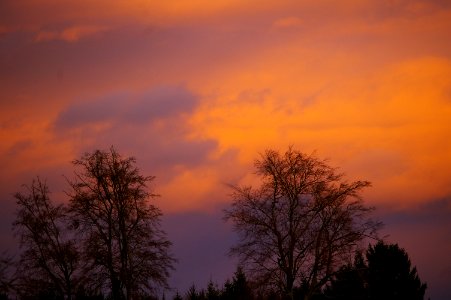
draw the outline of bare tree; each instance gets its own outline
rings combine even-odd
[[[107,282],[113,299],[136,299],[141,292],[150,292],[156,286],[167,287],[167,279],[170,271],[173,267],[174,260],[169,251],[171,243],[160,228],[161,211],[149,202],[150,198],[154,197],[147,185],[155,178],[141,176],[133,158],[123,158],[112,148],[108,151],[97,150],[92,153],[87,153],[80,159],[72,163],[81,170],[75,173],[76,177],[74,181],[68,181],[73,190],[67,194],[71,196],[70,205],[74,225],[84,238],[84,246],[86,258],[90,262],[89,267],[96,277],[98,282]]]
[[[23,292],[37,293],[47,290],[70,299],[74,295],[77,279],[76,272],[78,268],[79,256],[75,243],[66,229],[65,223],[66,211],[63,205],[54,205],[49,197],[49,191],[46,184],[38,178],[29,186],[25,186],[27,193],[16,193],[15,196],[18,207],[17,216],[13,226],[20,239],[20,245],[24,250],[21,255],[18,268],[19,289]]]
[[[346,260],[351,259],[355,249],[364,238],[375,234],[380,224],[369,219],[368,215],[372,209],[364,206],[358,192],[371,184],[366,181],[345,182],[342,175],[324,161],[312,155],[306,155],[290,147],[284,154],[269,149],[254,163],[258,173],[263,183],[257,189],[250,186],[232,186],[232,206],[225,210],[225,219],[233,222],[235,231],[240,235],[239,243],[231,249],[231,254],[236,255],[241,259],[241,263],[260,286],[270,286],[282,293],[284,298],[292,299],[294,286],[302,287],[305,300],[309,298],[326,284],[337,269]]]
[[[13,285],[15,280],[15,276],[12,273],[12,268],[14,264],[12,256],[8,255],[8,254],[5,250],[0,257],[0,299],[6,298],[7,299],[8,298],[8,294],[13,290]]]

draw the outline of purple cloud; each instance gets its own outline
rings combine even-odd
[[[175,175],[170,170],[175,166],[187,166],[191,167],[199,165],[206,161],[209,153],[216,148],[217,142],[213,140],[200,140],[189,138],[190,127],[187,121],[190,114],[194,112],[199,99],[190,91],[182,86],[159,86],[142,93],[131,93],[127,92],[117,93],[91,100],[72,104],[61,112],[54,123],[53,128],[58,137],[70,140],[75,148],[76,153],[81,153],[95,149],[107,149],[112,145],[125,155],[135,156],[146,170],[157,173],[151,174],[168,179]]]
[[[194,109],[197,103],[197,99],[195,95],[184,87],[176,86],[159,86],[141,94],[135,94],[124,92],[113,94],[100,98],[73,104],[60,113],[54,125],[56,130],[70,129],[88,125],[107,121],[115,123],[117,122],[126,124],[147,123],[157,119],[167,118],[182,113],[191,113]]]
[[[159,86],[139,96],[135,104],[128,108],[123,115],[123,121],[135,122],[137,123],[146,122],[158,118],[166,118],[179,113],[191,113],[194,109],[197,103],[197,99],[194,94],[182,87],[176,86]]]
[[[91,101],[86,101],[72,104],[64,111],[60,113],[54,125],[55,129],[57,130],[69,129],[94,123],[106,121],[114,119],[121,115],[123,106],[128,100],[130,96],[126,93],[119,93]]]

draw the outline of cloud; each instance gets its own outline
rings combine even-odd
[[[9,32],[8,28],[9,27],[5,26],[0,25],[0,36],[8,32]]]
[[[129,97],[129,93],[118,93],[109,95],[99,99],[75,103],[71,105],[59,114],[55,123],[55,129],[58,131],[65,129],[75,128],[79,126],[86,126],[91,124],[113,120],[121,116]]]
[[[6,155],[8,156],[17,155],[17,154],[29,149],[33,147],[33,144],[31,140],[27,139],[26,140],[22,140],[17,142],[7,150]]]
[[[123,155],[136,157],[140,167],[146,175],[153,175],[157,177],[157,193],[161,193],[165,199],[172,201],[162,205],[165,209],[176,210],[185,209],[190,210],[197,207],[215,206],[223,197],[211,202],[211,194],[217,191],[220,181],[229,175],[230,171],[215,170],[213,166],[220,166],[226,162],[233,164],[235,156],[225,153],[214,157],[217,147],[216,139],[192,137],[190,119],[199,102],[199,98],[183,86],[159,86],[140,93],[116,93],[97,98],[93,100],[72,104],[60,113],[53,124],[53,129],[58,139],[68,141],[74,148],[76,153],[90,152],[96,149],[107,149],[113,145]],[[191,196],[186,199],[186,193]]]
[[[191,92],[184,87],[176,86],[159,86],[139,96],[137,103],[125,111],[124,118],[125,121],[136,122],[140,123],[159,118],[166,118],[181,113],[190,114],[194,109],[198,101],[197,97]]]
[[[159,119],[163,119],[178,115],[183,113],[188,114],[192,112],[196,105],[198,100],[194,94],[185,88],[180,86],[159,86],[142,93],[134,93],[124,92],[112,94],[95,99],[81,102],[73,104],[60,113],[55,122],[54,128],[58,131],[72,129],[108,122],[112,124],[121,123],[124,125],[148,123]]]
[[[52,31],[40,31],[35,35],[34,40],[36,42],[48,41],[60,39],[60,35],[58,32]]]
[[[282,29],[295,28],[299,27],[303,25],[302,19],[298,17],[284,17],[286,18],[276,19],[278,20],[274,21],[273,26],[274,29]]]
[[[140,0],[96,1],[25,0],[21,1],[0,1],[0,130],[1,142],[0,201],[5,209],[0,226],[0,238],[8,233],[14,207],[10,195],[37,174],[48,179],[53,192],[65,189],[63,174],[70,177],[73,170],[70,161],[85,152],[115,146],[123,156],[134,156],[143,175],[155,175],[155,192],[162,195],[155,200],[165,213],[198,211],[189,215],[175,215],[165,226],[176,244],[175,250],[182,259],[175,286],[183,287],[192,283],[184,281],[190,275],[204,287],[210,271],[213,275],[233,268],[227,258],[221,261],[222,250],[231,236],[220,223],[220,214],[209,217],[204,212],[220,211],[220,206],[229,201],[224,183],[254,183],[252,162],[267,146],[283,150],[290,144],[308,153],[317,148],[319,157],[327,158],[351,179],[369,179],[374,185],[364,195],[374,206],[399,210],[382,216],[391,240],[407,248],[422,277],[428,282],[433,299],[440,299],[437,289],[446,290],[449,280],[449,211],[442,202],[434,200],[450,194],[451,129],[449,120],[451,113],[450,54],[451,2],[446,0],[424,1],[237,1],[152,1]],[[426,202],[435,203],[435,207],[421,206]]]
[[[37,32],[34,38],[34,42],[43,42],[55,40],[60,40],[71,43],[78,42],[80,39],[95,35],[108,30],[108,27],[104,26],[92,25],[78,25],[74,26],[68,27],[58,31],[52,31],[44,30]]]

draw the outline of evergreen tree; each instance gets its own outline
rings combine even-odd
[[[347,265],[341,268],[324,293],[327,299],[342,300],[340,299],[358,300],[362,299],[377,300],[423,300],[427,285],[420,280],[416,268],[411,266],[411,262],[406,251],[395,244],[386,244],[382,242],[378,242],[375,246],[370,245],[366,253],[366,262],[361,254],[357,254],[355,260],[354,264]]]
[[[367,267],[362,254],[358,252],[355,258],[354,263],[343,266],[336,275],[334,279],[324,292],[326,299],[339,300],[358,300],[367,299],[368,292],[366,286]]]
[[[205,291],[203,290],[198,291],[196,288],[197,287],[193,284],[189,289],[186,294],[185,300],[202,300],[206,299],[205,295]]]
[[[178,291],[177,291],[175,296],[174,296],[173,300],[183,300],[183,299],[180,295]]]
[[[221,293],[217,286],[210,280],[207,287],[206,295],[206,299],[209,300],[218,300],[220,299],[220,295]]]
[[[427,285],[421,281],[417,273],[416,267],[412,267],[407,252],[396,244],[389,245],[379,242],[374,246],[370,246],[366,254],[368,265],[368,288],[370,300],[378,300],[382,299],[389,300],[398,300],[402,299],[417,300],[423,300]]]
[[[221,299],[227,300],[231,299],[240,300],[249,300],[254,299],[253,294],[246,276],[241,267],[238,267],[231,282],[228,279],[225,283]]]

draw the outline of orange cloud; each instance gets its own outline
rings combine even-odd
[[[177,174],[172,180],[165,184],[158,187],[158,193],[162,194],[161,206],[167,211],[186,211],[211,210],[217,203],[211,199],[212,195],[215,195],[218,189],[218,172],[210,168],[199,168],[191,170],[184,170],[179,168],[175,170]],[[197,201],[193,201],[193,199],[197,199]]]
[[[302,20],[298,17],[284,17],[286,18],[277,19],[277,20],[273,22],[273,27],[276,29],[295,28],[300,26],[303,24]]]
[[[0,24],[0,35],[1,35],[8,32],[9,31],[7,27],[5,26],[1,26]]]
[[[0,112],[2,118],[14,112],[13,116],[34,115],[35,124],[49,124],[71,103],[124,90],[137,91],[168,83],[177,85],[181,83],[202,97],[195,108],[185,113],[190,122],[166,122],[176,128],[184,127],[175,138],[218,142],[212,158],[196,163],[213,179],[204,181],[202,192],[192,194],[191,206],[203,202],[207,194],[214,191],[222,177],[214,171],[220,164],[221,155],[232,149],[238,149],[235,171],[228,177],[232,180],[251,180],[251,164],[257,153],[268,147],[283,149],[292,143],[308,152],[318,149],[320,157],[329,157],[353,177],[370,179],[375,184],[370,197],[376,201],[388,201],[387,194],[395,195],[406,203],[442,196],[450,191],[445,185],[449,173],[442,162],[449,161],[449,135],[450,45],[447,38],[450,28],[451,10],[434,3],[422,7],[424,1],[412,8],[404,1],[390,3],[369,1],[321,2],[298,1],[278,2],[201,1],[190,2],[178,1],[155,2],[143,1],[69,1],[62,6],[61,1],[47,0],[12,4],[24,14],[17,20],[30,25],[37,41],[63,40],[67,42],[64,49],[40,43],[33,44],[39,51],[20,52],[25,63],[16,63],[20,71],[4,77],[10,82],[3,90],[10,107]],[[44,126],[33,127],[32,123],[25,124],[22,130],[4,129],[5,139],[3,151],[20,148],[24,140],[40,147],[39,155],[44,155],[44,145],[50,144],[63,150],[65,162],[77,156],[74,152],[78,145],[89,145],[130,136],[126,129],[136,125],[118,123],[113,131],[110,123],[101,123],[97,126],[74,127],[75,134],[62,141]],[[173,185],[165,182],[165,189],[184,210],[189,206],[172,189],[178,185],[188,186],[195,180],[198,170],[173,180]],[[112,50],[97,54],[96,49],[105,43],[103,32],[108,31]],[[420,174],[432,174],[433,181],[420,184],[424,179]],[[30,163],[37,158],[30,153],[20,157]],[[155,128],[143,127],[142,132],[159,134]],[[24,11],[35,11],[27,20]]]
[[[78,42],[81,38],[85,38],[108,30],[108,27],[104,26],[73,26],[64,29],[60,31],[39,31],[36,35],[34,40],[37,42],[49,41],[54,40],[60,40],[68,42]]]
[[[192,120],[200,135],[205,138],[216,138],[223,149],[233,148],[240,149],[241,162],[252,161],[258,153],[268,147],[284,148],[292,143],[308,152],[318,149],[320,155],[331,159],[353,177],[364,178],[373,181],[375,187],[371,192],[371,200],[380,203],[388,203],[395,199],[400,202],[389,204],[394,206],[448,196],[451,192],[448,181],[451,174],[446,162],[451,161],[451,143],[449,138],[451,110],[450,94],[451,86],[451,60],[438,58],[420,58],[386,66],[378,66],[364,76],[350,72],[345,66],[355,59],[341,55],[341,61],[331,61],[326,58],[320,70],[304,69],[305,61],[297,64],[288,58],[286,62],[278,56],[264,56],[241,66],[243,73],[230,71],[233,76],[219,80],[223,85],[221,95],[216,100],[209,98],[205,105]],[[324,80],[322,74],[328,74],[328,81]],[[259,64],[260,60],[265,62],[263,69]],[[238,92],[247,89],[251,91],[246,93]]]

